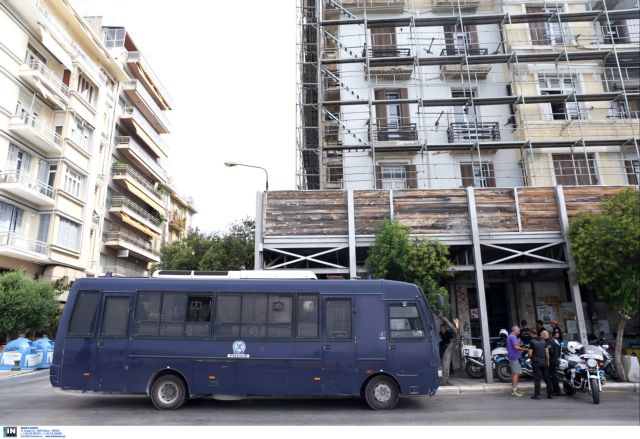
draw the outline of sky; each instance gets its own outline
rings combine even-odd
[[[256,192],[265,189],[265,176],[262,170],[238,167],[228,168],[223,165],[226,160],[265,167],[269,172],[269,190],[295,189],[296,0],[245,0],[241,2],[214,0],[71,0],[71,4],[82,16],[104,16],[103,25],[124,26],[174,101],[174,110],[168,113],[173,131],[167,139],[169,147],[169,160],[166,167],[179,193],[192,197],[199,212],[194,218],[194,226],[209,232],[225,230],[231,222],[249,216],[255,218]]]

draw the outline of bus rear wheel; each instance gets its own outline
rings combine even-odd
[[[394,380],[384,375],[373,377],[366,385],[364,393],[365,400],[370,407],[375,410],[386,410],[393,409],[397,404],[399,400],[399,392],[398,387]]]
[[[186,388],[182,380],[176,376],[172,375],[165,375],[156,379],[151,389],[150,396],[155,407],[160,410],[174,410],[183,405],[186,400]]]

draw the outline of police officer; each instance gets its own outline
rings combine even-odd
[[[542,332],[542,337],[546,342],[547,347],[549,355],[549,373],[554,395],[557,396],[562,396],[561,392],[558,379],[557,373],[557,369],[560,364],[561,348],[559,340],[555,338],[549,336],[549,334],[546,330]]]

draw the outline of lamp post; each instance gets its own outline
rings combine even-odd
[[[268,182],[268,173],[266,169],[262,167],[234,162],[227,161],[223,164],[227,167],[234,167],[238,166],[243,167],[255,168],[263,170],[265,172],[266,180],[265,191],[268,192],[269,183]]]

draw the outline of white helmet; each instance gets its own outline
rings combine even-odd
[[[508,333],[506,329],[501,329],[499,333],[499,336],[502,337],[504,336],[505,338],[508,337]]]
[[[575,354],[582,348],[582,346],[579,342],[573,341],[571,341],[567,343],[567,348],[570,353]]]

